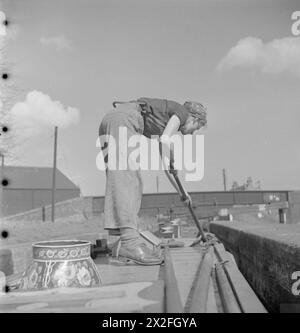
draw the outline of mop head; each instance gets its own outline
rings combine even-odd
[[[163,239],[159,238],[149,231],[139,231],[141,236],[154,246],[163,248],[167,246],[171,248],[174,247],[184,247],[184,243],[179,241],[175,239]]]
[[[199,236],[196,240],[195,239],[191,245],[188,245],[191,247],[196,246],[209,247],[209,246],[217,244],[219,241],[216,236],[212,233],[205,233],[206,241],[204,241],[202,236]]]

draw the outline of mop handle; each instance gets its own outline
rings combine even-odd
[[[204,233],[202,228],[199,222],[191,205],[188,205],[188,207],[195,223],[204,242],[208,241],[207,240]],[[172,174],[175,179],[176,182],[181,193],[182,198],[186,198],[185,192],[186,193],[179,179],[177,174],[177,170],[170,168],[169,172]]]
[[[175,179],[177,185],[180,191],[179,195],[180,194],[183,202],[184,201],[187,199],[186,192],[182,185],[180,181],[179,182],[178,173],[176,169],[175,170],[172,164],[170,164],[169,174],[170,173],[171,173]]]
[[[178,172],[174,167],[174,161],[171,161],[169,167],[168,172],[174,176],[178,189],[176,189],[177,191],[179,190],[178,194],[180,195],[183,201],[184,201],[187,199],[186,194],[187,193],[183,187],[178,177]],[[191,206],[191,204],[188,204],[188,207],[195,223],[197,227],[199,232],[197,237],[201,236],[204,242],[208,241],[207,240],[200,224]],[[160,142],[159,147],[159,151],[162,159],[162,146]],[[168,180],[170,180],[172,184],[171,178]]]

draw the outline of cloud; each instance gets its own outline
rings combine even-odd
[[[40,41],[42,45],[47,47],[47,46],[56,48],[57,50],[70,49],[72,45],[71,40],[68,39],[64,36],[56,36],[52,37],[42,37],[40,40]]]
[[[48,129],[58,126],[60,128],[64,129],[73,124],[77,124],[79,121],[79,110],[70,106],[64,107],[61,102],[52,100],[48,95],[38,91],[32,91],[27,94],[25,101],[16,103],[12,108],[10,112],[10,116],[11,122],[14,132],[18,138],[26,138],[36,136],[42,134]]]
[[[269,42],[265,43],[259,38],[251,37],[246,37],[248,38],[241,39],[234,47],[230,49],[226,56],[219,62],[217,69],[219,71],[229,70],[235,67],[242,67],[247,68],[254,67],[259,68],[262,72],[272,74],[277,74],[285,72],[288,72],[300,77],[300,38],[292,37],[288,37],[280,39],[275,39]]]

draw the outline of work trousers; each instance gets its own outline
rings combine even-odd
[[[106,184],[104,208],[105,229],[119,230],[121,228],[128,227],[138,229],[139,223],[139,219],[138,214],[140,209],[143,190],[143,185],[140,167],[135,170],[130,167],[130,154],[134,151],[136,152],[138,145],[134,147],[128,147],[128,141],[133,136],[141,137],[144,129],[144,122],[141,114],[139,105],[135,103],[127,103],[116,106],[116,108],[108,112],[104,117],[100,125],[99,132],[100,140],[106,168]],[[112,155],[116,165],[109,166],[109,161]],[[122,165],[123,171],[120,167],[119,162],[122,157],[122,161],[127,161],[126,165]],[[120,143],[120,130],[126,132],[126,141],[123,134]],[[109,138],[114,138],[114,145]],[[123,152],[127,150],[127,154]]]

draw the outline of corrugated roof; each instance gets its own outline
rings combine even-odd
[[[52,167],[34,167],[12,166],[4,166],[3,177],[9,181],[7,188],[14,189],[52,189]],[[59,170],[57,168],[56,173],[56,189],[69,189],[78,190],[79,188]]]

